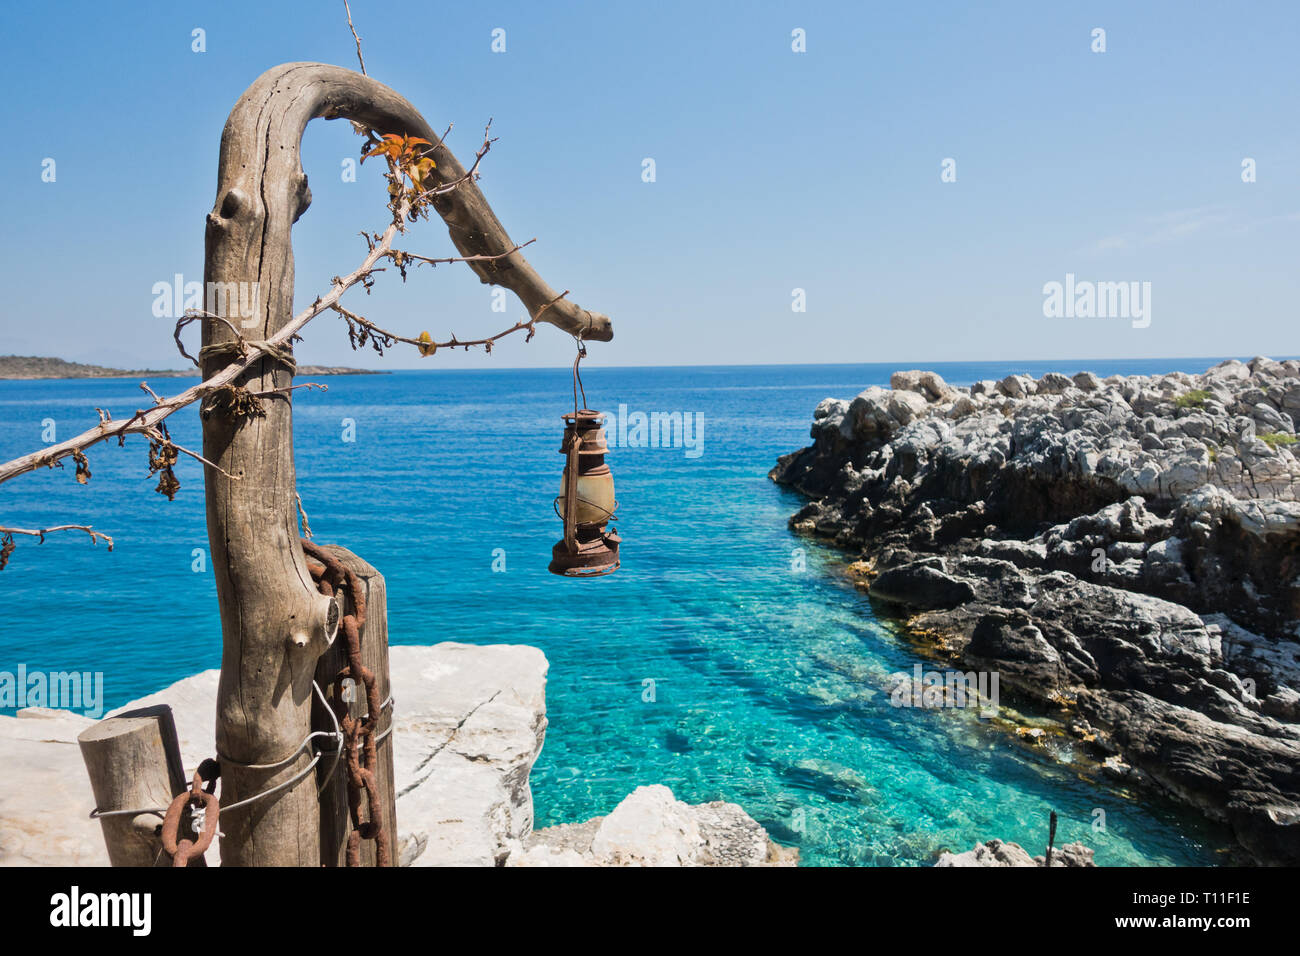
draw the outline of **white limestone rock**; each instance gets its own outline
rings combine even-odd
[[[108,866],[108,857],[100,835],[100,825],[86,816],[93,808],[93,800],[76,739],[94,720],[70,712],[30,707],[13,716],[0,716],[0,755],[4,768],[4,778],[0,785],[0,866],[48,866],[53,865]]]
[[[603,820],[592,841],[592,855],[613,865],[666,866],[688,865],[699,857],[705,841],[690,808],[676,799],[666,786],[656,785],[639,788],[621,803]]]
[[[480,646],[445,642],[430,648],[393,647],[391,668],[395,709],[395,767],[400,845],[408,848],[422,842],[425,847],[409,861],[414,866],[459,865],[497,865],[508,855],[508,842],[531,832],[533,816],[529,774],[542,746],[547,725],[545,701],[547,662],[540,649],[517,645]]]
[[[639,787],[605,817],[596,817],[579,824],[561,825],[536,831],[507,858],[506,866],[794,866],[798,861],[798,849],[782,847],[771,841],[764,829],[737,805],[720,801],[692,806],[676,799],[669,788],[659,785]]]
[[[531,832],[532,803],[528,777],[544,738],[546,659],[539,649],[517,645],[479,646],[445,643],[429,647],[391,646],[390,665],[395,709],[394,755],[399,831],[396,847],[403,862],[420,866],[447,863],[493,865],[505,856],[508,841]],[[75,737],[94,721],[70,712],[30,708],[13,717],[0,715],[0,755],[7,769],[0,790],[0,865],[108,865],[99,824],[87,818],[94,801]],[[172,707],[185,768],[191,769],[213,753],[218,670],[195,674],[112,713],[163,703]],[[220,863],[216,842],[206,856],[210,866]]]

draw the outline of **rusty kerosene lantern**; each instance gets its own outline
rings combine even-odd
[[[617,508],[612,474],[604,459],[608,449],[605,438],[602,413],[578,405],[578,392],[582,389],[582,405],[587,403],[577,366],[586,353],[583,343],[578,339],[579,352],[574,364],[574,412],[562,415],[566,424],[560,452],[566,456],[560,496],[554,500],[555,511],[564,522],[564,537],[553,546],[549,570],[553,573],[575,577],[591,577],[613,572],[620,567],[619,550],[620,538],[614,529],[605,530]]]

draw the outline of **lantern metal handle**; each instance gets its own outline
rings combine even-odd
[[[570,554],[576,554],[578,549],[576,538],[576,517],[578,466],[578,452],[581,442],[581,437],[576,430],[572,434],[565,472],[565,512],[563,517],[564,523],[564,540],[566,548]]]

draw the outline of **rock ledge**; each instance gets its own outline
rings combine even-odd
[[[394,760],[399,832],[395,845],[403,866],[658,865],[719,866],[794,865],[798,851],[773,845],[762,827],[735,804],[713,803],[692,807],[680,802],[663,786],[641,787],[604,818],[534,832],[530,773],[547,731],[545,692],[548,663],[540,650],[528,646],[443,643],[430,647],[392,646],[390,656],[394,711]],[[0,865],[108,865],[99,824],[87,818],[93,799],[75,738],[94,721],[70,712],[30,708],[13,717],[0,716],[0,750],[6,758],[6,778],[0,789]],[[185,767],[192,768],[212,752],[218,671],[212,669],[185,679],[118,711],[162,703],[173,707]],[[208,865],[220,864],[216,843],[207,854]]]

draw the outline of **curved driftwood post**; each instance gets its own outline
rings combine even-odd
[[[310,731],[312,673],[337,628],[338,605],[318,592],[308,573],[298,538],[290,392],[264,398],[265,415],[240,419],[220,408],[203,414],[203,455],[220,468],[206,470],[207,523],[223,630],[223,660],[217,706],[217,750],[222,762],[222,800],[226,805],[296,777],[309,765],[308,752],[272,769],[251,768],[291,758]],[[311,201],[299,154],[301,135],[312,118],[349,118],[381,134],[397,133],[438,142],[440,138],[409,102],[384,85],[344,68],[297,62],[268,70],[242,95],[229,116],[222,137],[215,207],[207,218],[205,288],[228,290],[225,318],[240,326],[245,340],[266,340],[291,318],[294,280],[291,229]],[[463,255],[502,255],[501,259],[470,264],[483,280],[515,291],[531,315],[592,341],[612,338],[609,318],[560,299],[518,252],[504,256],[515,247],[475,184],[469,180],[433,201]],[[319,866],[319,818],[314,775],[222,819],[222,863],[229,865]],[[291,357],[264,356],[233,382],[255,393],[287,388],[293,376]],[[204,321],[202,371],[206,380],[235,358],[220,348],[237,340],[225,321]],[[441,183],[464,178],[466,169],[441,145],[433,154]],[[238,300],[241,282],[254,315],[240,317],[228,302]]]

